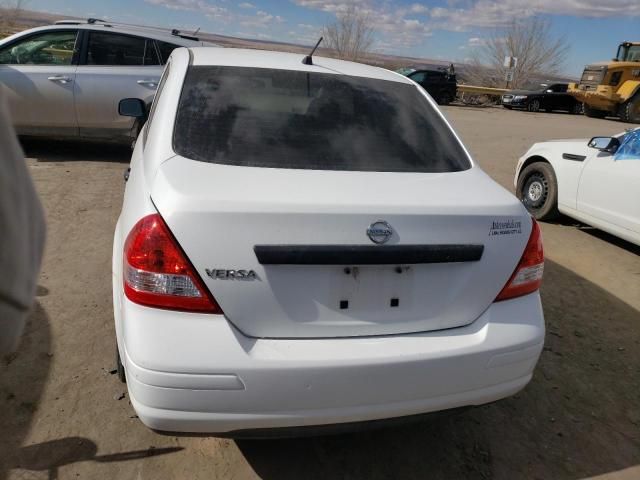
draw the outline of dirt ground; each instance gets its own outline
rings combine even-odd
[[[34,141],[25,143],[28,162],[48,214],[48,244],[35,305],[19,351],[0,363],[0,478],[184,479],[446,479],[517,479],[640,478],[640,248],[568,219],[542,226],[547,257],[542,295],[548,330],[545,349],[531,384],[521,394],[497,403],[403,427],[329,437],[263,441],[236,441],[206,437],[161,436],[147,429],[138,421],[125,393],[126,389],[110,371],[114,368],[114,335],[111,300],[110,267],[112,232],[122,203],[123,175],[131,152],[127,148]],[[478,162],[496,180],[510,190],[516,160],[533,142],[555,138],[580,138],[621,131],[625,124],[562,114],[534,114],[501,110],[448,107],[445,112]]]

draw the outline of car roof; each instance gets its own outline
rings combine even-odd
[[[25,34],[42,31],[78,29],[86,30],[127,34],[158,40],[185,47],[201,46],[206,45],[216,45],[204,42],[200,40],[194,40],[174,35],[169,30],[165,30],[160,28],[106,23],[86,23],[82,21],[74,20],[68,20],[57,24],[38,27],[18,33],[17,36],[21,36]]]
[[[228,66],[262,68],[323,73],[329,73],[393,81],[401,83],[413,84],[413,82],[403,75],[378,67],[353,62],[318,56],[313,56],[313,65],[303,64],[304,54],[248,49],[213,47],[190,48],[191,56],[191,64],[195,66]]]

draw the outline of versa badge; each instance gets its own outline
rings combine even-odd
[[[205,269],[206,275],[215,280],[237,280],[252,281],[258,279],[257,274],[252,270],[214,269]]]

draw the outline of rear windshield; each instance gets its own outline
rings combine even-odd
[[[194,160],[228,165],[277,168],[354,171],[407,172],[452,172],[471,168],[467,156],[447,126],[416,88],[411,84],[341,75],[242,67],[194,66],[188,70],[178,108],[173,140],[175,153]]]

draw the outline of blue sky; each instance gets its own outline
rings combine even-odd
[[[206,32],[235,36],[307,44],[312,44],[318,38],[322,25],[332,21],[338,11],[351,2],[370,14],[377,31],[374,49],[386,53],[455,61],[463,61],[471,56],[481,39],[514,18],[523,18],[536,15],[548,17],[552,20],[554,33],[568,37],[571,50],[564,73],[577,77],[586,63],[609,59],[614,56],[617,45],[624,40],[640,41],[640,0],[368,0],[67,0],[29,0],[28,5],[30,9],[83,17],[94,16],[116,21],[182,28],[186,29],[199,27]]]

